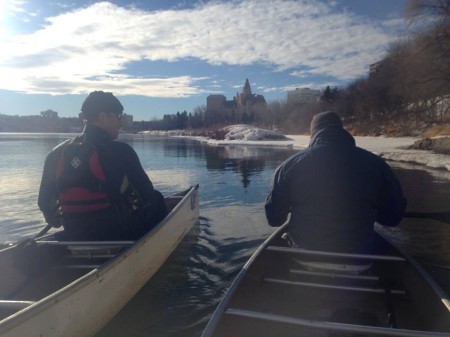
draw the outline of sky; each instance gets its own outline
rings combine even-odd
[[[15,115],[37,115],[48,108],[57,111],[60,117],[77,117],[86,95],[95,90],[113,92],[124,105],[125,113],[133,115],[135,121],[159,119],[164,115],[183,111],[192,112],[206,105],[207,95],[222,94],[230,101],[241,90],[248,78],[253,93],[263,95],[268,102],[286,99],[287,91],[299,88],[324,89],[328,86],[342,87],[358,78],[368,75],[369,65],[382,59],[392,43],[405,36],[410,28],[404,20],[405,0],[163,0],[108,1],[68,0],[0,0],[0,114]]]

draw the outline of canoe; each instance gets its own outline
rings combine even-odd
[[[376,253],[370,255],[358,254],[346,254],[302,249],[288,244],[285,233],[287,225],[283,225],[268,238],[255,252],[239,273],[221,300],[203,332],[201,337],[247,336],[318,336],[394,336],[425,337],[450,336],[450,303],[447,295],[411,256],[380,233],[377,233]],[[334,271],[316,267],[321,263],[329,263],[346,266],[357,263],[371,265],[370,269],[362,272]]]
[[[144,285],[164,263],[186,234],[199,221],[199,194],[197,185],[165,198],[170,213],[155,227],[137,241],[57,241],[55,234],[50,234],[35,240],[30,244],[12,246],[0,251],[0,263],[2,275],[0,279],[0,336],[59,336],[72,337],[92,336],[104,326]]]

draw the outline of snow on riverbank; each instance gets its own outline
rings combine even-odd
[[[228,126],[220,130],[224,133],[224,139],[227,141],[237,140],[242,141],[284,141],[289,140],[287,137],[277,132],[258,128],[243,124],[235,125]]]
[[[385,137],[355,137],[357,146],[368,150],[388,160],[417,163],[433,168],[444,169],[450,171],[450,155],[437,154],[427,150],[423,150],[407,149],[419,138],[407,137],[389,138]],[[199,140],[211,145],[243,145],[272,146],[291,147],[297,149],[302,149],[307,147],[310,139],[309,135],[287,135],[287,140],[266,140],[273,137],[273,131],[264,130],[245,125],[227,126],[227,133],[224,140],[217,140],[200,137],[195,137]]]
[[[421,164],[431,168],[450,170],[450,155],[438,154],[428,150],[408,149],[412,144],[420,138],[406,137],[389,138],[387,137],[359,137],[355,137],[356,145],[372,152],[388,160]],[[219,145],[236,146],[240,145],[264,147],[265,146],[290,147],[296,149],[303,149],[307,147],[310,139],[309,135],[286,135],[284,140],[273,140],[275,138],[284,136],[276,132],[257,128],[252,126],[239,124],[230,126],[223,129],[223,140],[195,136],[189,137],[211,145]],[[161,131],[149,131],[142,134],[169,136],[182,136],[184,132],[180,131],[163,132]],[[242,155],[246,155],[241,151],[236,151]]]

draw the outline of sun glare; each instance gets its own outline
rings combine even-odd
[[[14,2],[10,0],[0,0],[0,44],[3,39],[7,37],[8,33],[10,33],[9,29],[8,29],[10,18],[13,12],[13,10],[16,6]]]

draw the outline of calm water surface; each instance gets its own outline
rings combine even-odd
[[[199,183],[200,193],[201,219],[199,223],[188,235],[168,261],[156,275],[108,325],[96,337],[135,336],[198,336],[221,297],[244,263],[257,247],[273,230],[266,223],[263,210],[263,204],[273,172],[280,162],[295,152],[288,149],[261,148],[249,146],[209,146],[190,139],[122,135],[121,139],[134,147],[156,188],[166,195]],[[44,226],[43,218],[36,205],[38,190],[45,156],[54,146],[70,136],[66,134],[0,134],[0,243],[20,240],[35,233]],[[389,229],[388,234],[422,262],[439,281],[446,285],[450,271],[450,224],[406,218],[398,228]],[[426,170],[421,166],[407,164],[391,163],[400,179],[408,199],[408,211],[447,211],[450,198],[450,174],[445,171]]]

